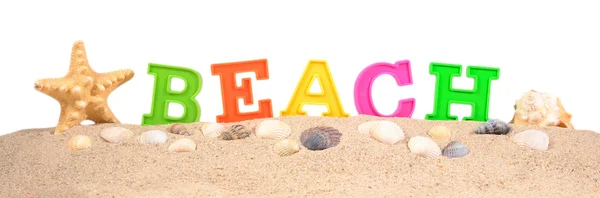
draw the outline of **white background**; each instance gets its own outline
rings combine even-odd
[[[106,72],[129,67],[135,71],[135,77],[115,91],[109,98],[109,106],[123,123],[141,124],[142,115],[150,111],[154,78],[146,72],[149,62],[193,68],[201,74],[204,82],[201,92],[197,98],[201,106],[201,121],[215,121],[215,117],[222,113],[219,76],[211,76],[210,64],[268,58],[270,80],[253,81],[254,100],[272,98],[274,115],[285,109],[309,60],[320,59],[328,62],[345,111],[353,115],[357,115],[353,98],[354,80],[363,68],[375,62],[393,62],[406,59],[411,60],[414,85],[398,88],[391,76],[383,76],[376,80],[373,97],[380,112],[388,114],[394,112],[399,98],[416,97],[416,108],[413,114],[413,119],[424,119],[426,114],[433,112],[433,103],[435,76],[429,74],[429,62],[463,64],[463,77],[454,79],[455,88],[472,89],[473,80],[465,77],[466,65],[477,65],[501,68],[500,79],[492,82],[489,117],[511,121],[514,102],[522,94],[532,89],[557,95],[561,98],[566,109],[573,114],[575,128],[599,131],[597,98],[593,97],[598,90],[597,73],[590,70],[598,68],[600,52],[599,12],[594,2],[568,1],[557,3],[550,1],[496,1],[492,3],[480,1],[359,1],[298,1],[292,3],[281,1],[216,1],[199,3],[172,1],[157,3],[149,1],[0,1],[0,63],[2,68],[0,105],[1,117],[0,134],[10,133],[20,129],[54,127],[60,111],[58,102],[32,88],[37,78],[62,77],[68,70],[72,45],[77,39],[85,42],[90,65],[98,72]],[[462,118],[470,115],[470,106],[454,105],[450,112]],[[325,107],[306,107],[308,114],[314,116],[321,115]],[[242,111],[258,110],[256,106],[242,107]],[[237,78],[248,77],[255,79],[254,75],[244,74]],[[177,116],[181,109],[174,109],[170,113]]]

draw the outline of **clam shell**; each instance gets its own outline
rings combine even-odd
[[[143,144],[152,144],[150,145],[163,144],[167,142],[168,136],[166,132],[159,130],[152,130],[145,132],[138,137],[138,140]]]
[[[375,125],[380,121],[368,121],[363,123],[358,126],[358,132],[361,134],[365,135],[369,135],[371,130],[372,129],[374,125]]]
[[[370,130],[369,136],[377,140],[380,142],[387,144],[395,144],[401,140],[403,140],[405,136],[404,132],[396,123],[389,121],[383,120],[385,121],[379,121],[374,124]]]
[[[428,133],[428,134],[434,141],[445,142],[449,140],[450,140],[451,134],[450,130],[447,127],[443,126],[439,125],[441,126],[435,126],[430,129]]]
[[[133,132],[125,128],[119,127],[109,127],[111,128],[106,128],[101,131],[100,134],[101,138],[102,138],[108,142],[113,143],[120,143],[125,141],[129,139],[134,136]]]
[[[183,124],[177,123],[175,123],[171,125],[167,128],[167,131],[173,134],[184,135],[184,136],[188,136],[192,135],[192,132],[186,128]]]
[[[296,153],[300,150],[300,146],[296,141],[288,139],[282,139],[275,143],[272,148],[275,153],[280,156],[289,156]]]
[[[451,141],[442,151],[442,155],[449,158],[457,158],[465,156],[469,154],[470,152],[466,145],[463,144],[463,143],[456,141]]]
[[[203,123],[200,128],[200,130],[203,134],[204,136],[213,137],[219,137],[223,131],[227,130],[227,129],[223,124],[217,123]]]
[[[250,130],[246,127],[245,126],[236,124],[237,125],[232,125],[228,130],[224,131],[220,134],[219,138],[223,140],[234,140],[243,139],[249,137],[252,132],[251,130]]]
[[[339,143],[342,135],[336,128],[330,127],[318,126],[320,127],[313,127],[306,130],[301,134],[300,140],[303,146],[310,150],[316,151],[318,150],[322,150],[337,146]]]
[[[290,136],[292,132],[292,131],[291,127],[287,124],[281,121],[277,120],[264,120],[257,125],[255,131],[255,135],[260,138],[267,139],[277,140],[284,139]]]
[[[515,101],[515,112],[511,123],[523,125],[548,126],[555,126],[573,129],[573,126],[571,122],[572,114],[568,113],[563,106],[559,98],[548,93],[543,93],[532,90],[525,93],[520,98]]]
[[[408,143],[408,147],[412,154],[427,158],[432,158],[441,156],[441,150],[437,143],[430,139],[426,137],[420,136],[414,136],[409,139]]]
[[[501,135],[505,135],[509,133],[511,129],[509,125],[501,120],[497,119],[489,119],[489,120],[483,123],[475,129],[475,133],[478,134],[488,134]]]
[[[525,146],[530,148],[536,150],[544,151],[548,149],[549,143],[549,138],[547,134],[545,132],[537,130],[525,130],[514,135],[512,139],[513,139],[513,142],[520,146]]]
[[[76,151],[80,150],[84,150],[88,148],[92,145],[92,141],[89,136],[83,135],[76,135],[69,139],[67,144],[72,150]]]
[[[196,149],[196,143],[192,140],[188,138],[183,138],[174,142],[168,147],[168,151],[171,152],[188,152],[195,151]]]

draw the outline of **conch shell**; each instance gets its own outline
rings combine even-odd
[[[514,117],[510,123],[522,125],[551,126],[573,129],[573,126],[571,122],[572,115],[565,110],[559,98],[551,95],[547,93],[543,93],[532,90],[530,92],[524,93],[520,99],[516,100]]]

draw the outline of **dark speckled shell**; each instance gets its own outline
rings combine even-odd
[[[168,127],[168,131],[171,133],[175,134],[189,136],[193,134],[182,124],[178,123],[174,123]]]
[[[314,127],[306,130],[302,133],[300,139],[303,146],[310,150],[322,150],[337,146],[339,144],[342,134],[336,129],[332,127]]]
[[[223,140],[232,140],[243,139],[249,137],[252,132],[251,130],[250,130],[246,127],[242,125],[233,125],[227,129],[229,130],[223,131],[219,137],[219,138]]]
[[[498,119],[489,119],[487,122],[483,123],[478,127],[475,129],[475,133],[478,134],[488,134],[501,135],[505,135],[509,133],[511,129],[510,126],[506,123]]]

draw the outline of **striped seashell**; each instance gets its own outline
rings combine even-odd
[[[415,136],[411,138],[410,138],[408,142],[408,147],[412,154],[427,158],[432,158],[441,156],[441,150],[437,143],[430,139],[426,137],[420,136]]]
[[[177,123],[175,123],[171,125],[167,128],[167,131],[173,134],[184,135],[184,136],[188,136],[192,135],[192,132],[186,128],[183,124]]]
[[[111,128],[106,128],[101,131],[100,134],[101,138],[111,143],[120,143],[125,141],[129,139],[134,136],[133,132],[128,129],[120,127],[109,127]]]
[[[403,129],[395,123],[390,121],[384,120],[375,123],[370,130],[370,134],[369,132],[370,137],[383,143],[392,145],[404,139],[405,135]]]
[[[450,140],[451,134],[450,130],[447,127],[443,126],[434,126],[429,130],[428,135],[435,141],[445,142],[449,140]]]
[[[243,139],[249,137],[252,132],[251,130],[250,130],[246,127],[242,125],[232,125],[228,130],[224,131],[220,134],[219,138],[223,140],[234,140]]]
[[[537,130],[526,130],[521,132],[520,132],[513,136],[513,142],[520,146],[525,146],[532,149],[537,150],[543,151],[548,150],[549,142],[549,138],[547,134],[545,132]]]
[[[511,129],[509,125],[506,123],[498,119],[489,119],[489,120],[483,123],[478,127],[475,129],[475,133],[478,134],[488,134],[501,135],[505,135],[509,133]]]
[[[275,143],[272,148],[275,153],[280,156],[289,156],[296,153],[300,150],[300,146],[296,141],[288,139],[282,139]]]
[[[167,142],[168,136],[164,131],[158,130],[152,130],[145,132],[137,138],[142,144],[151,144],[149,145],[163,144]]]
[[[266,139],[270,139],[275,140],[284,139],[290,136],[292,132],[292,131],[291,127],[287,124],[281,121],[277,120],[264,120],[257,125],[255,131],[255,135],[260,138]]]
[[[88,148],[92,145],[92,141],[89,136],[83,135],[76,135],[69,139],[68,143],[67,144],[72,150],[76,151],[80,150],[84,150]]]
[[[325,127],[322,126],[310,128],[304,131],[301,135],[300,140],[303,146],[310,150],[322,150],[337,146],[339,144],[342,134],[336,129],[332,127]]]
[[[463,144],[463,143],[456,141],[451,141],[442,151],[442,155],[449,158],[457,158],[465,156],[469,154],[470,152],[466,145]]]
[[[217,123],[203,123],[200,128],[200,132],[201,130],[204,136],[213,137],[219,137],[223,131],[227,130],[227,129],[223,124]]]
[[[188,138],[183,138],[174,142],[168,147],[168,151],[171,152],[188,152],[195,151],[196,149],[196,143],[192,140]]]

